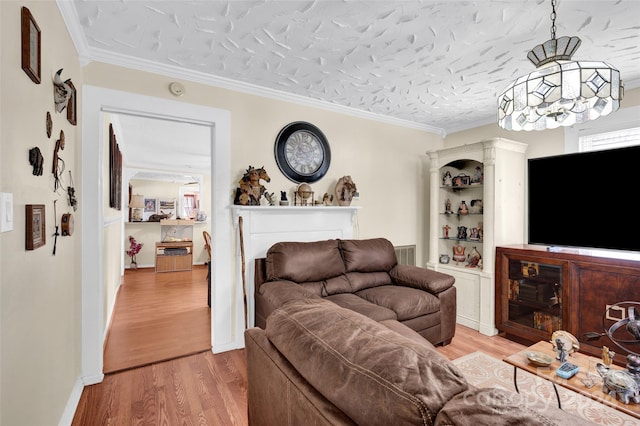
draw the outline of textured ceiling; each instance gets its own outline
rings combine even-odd
[[[525,58],[528,50],[550,38],[550,1],[537,0],[481,1],[337,1],[329,0],[307,1],[73,1],[75,20],[81,25],[73,37],[85,58],[135,63],[191,71],[201,79],[210,77],[215,84],[241,86],[246,90],[272,94],[290,94],[408,122],[445,133],[495,121],[496,95],[515,77],[531,72],[535,67]],[[560,0],[557,7],[557,35],[578,35],[583,42],[574,59],[606,60],[619,69],[628,87],[640,83],[640,0]]]

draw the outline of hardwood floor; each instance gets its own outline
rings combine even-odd
[[[85,387],[73,420],[72,426],[141,424],[150,425],[247,425],[247,390],[245,350],[235,350],[215,355],[208,349],[203,352],[105,375],[103,383]],[[497,359],[501,359],[524,348],[524,346],[498,336],[488,337],[466,327],[458,325],[452,343],[444,347],[438,347],[438,351],[451,360],[480,350]],[[203,281],[207,270],[200,280],[197,273],[192,274],[194,280]],[[140,314],[153,315],[150,310],[140,309]],[[209,339],[210,333],[201,330],[203,341],[205,334]],[[206,280],[204,300],[206,305]],[[175,341],[173,345],[181,345]]]
[[[192,271],[157,273],[151,268],[125,271],[124,280],[119,291],[104,351],[104,373],[110,373],[210,350],[211,344],[210,310],[207,305],[207,267],[195,265]]]

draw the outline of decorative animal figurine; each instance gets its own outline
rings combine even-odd
[[[323,197],[322,204],[326,206],[330,206],[332,204],[334,196],[327,193],[325,193]]]
[[[275,200],[273,191],[272,193],[265,192],[264,195],[268,202],[270,206],[275,206]]]
[[[68,79],[64,81],[62,80],[61,75],[63,69],[59,69],[54,76],[54,98],[55,108],[58,113],[62,112],[67,105],[70,98],[72,94],[72,90],[70,85],[71,79]]]
[[[266,188],[259,182],[263,180],[270,183],[270,178],[263,166],[257,169],[250,165],[243,176],[239,181],[239,186],[236,190],[234,200],[234,204],[239,205],[260,205],[260,199],[265,194]]]
[[[336,185],[335,190],[336,195],[339,206],[349,206],[353,198],[357,191],[356,185],[353,181],[351,177],[347,175],[339,179]]]
[[[602,390],[604,393],[615,397],[625,404],[629,404],[631,400],[636,403],[640,403],[640,385],[628,371],[622,370],[613,370],[601,363],[597,363],[596,369],[603,379],[603,386]]]
[[[162,213],[161,211],[161,214],[154,214],[150,216],[149,217],[148,221],[151,222],[159,222],[163,219],[169,219],[174,215],[171,213]]]
[[[32,175],[39,176],[43,175],[43,167],[44,159],[39,147],[35,147],[29,150],[29,162],[32,167],[33,165]]]

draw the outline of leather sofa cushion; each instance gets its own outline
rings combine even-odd
[[[439,311],[440,307],[440,300],[435,296],[427,292],[408,287],[391,285],[365,289],[357,292],[356,294],[364,299],[369,301],[374,304],[388,308],[395,312],[399,321],[403,321]]]
[[[279,280],[287,280],[302,283],[312,281],[322,281],[343,274],[345,269],[340,252],[338,239],[314,242],[293,242],[277,243],[270,247],[266,256],[266,272],[268,281]]]
[[[348,272],[346,276],[350,284],[350,288],[353,293],[367,288],[380,286],[383,285],[388,285],[392,284],[391,278],[387,272],[369,272],[365,273],[359,272]]]
[[[348,272],[374,272],[383,271],[388,272],[397,264],[397,260],[393,246],[389,240],[382,238],[375,239],[355,240],[340,240],[340,245],[342,252],[347,273]]]
[[[371,319],[322,299],[292,301],[272,313],[267,320],[266,332],[269,339],[308,382],[356,423],[369,425],[432,424],[437,414],[448,400],[467,389],[468,385],[456,367],[435,350],[391,330]]]
[[[396,320],[397,316],[395,312],[389,309],[372,303],[354,294],[348,293],[341,294],[337,294],[324,298],[344,308],[352,310],[376,321],[392,320]]]

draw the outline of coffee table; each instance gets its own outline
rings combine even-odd
[[[514,366],[514,383],[517,390],[517,370],[521,369],[549,381],[553,384],[560,407],[560,400],[555,386],[559,385],[632,416],[640,419],[640,404],[635,403],[625,404],[606,394],[602,390],[602,380],[598,381],[593,387],[587,388],[583,382],[587,377],[587,371],[600,378],[595,369],[595,365],[602,360],[580,353],[574,353],[569,356],[567,361],[580,366],[580,371],[570,379],[564,379],[556,375],[555,370],[561,365],[560,361],[555,361],[548,367],[539,367],[531,363],[525,353],[534,351],[544,353],[555,359],[556,355],[550,342],[542,341],[504,359],[506,363]],[[618,366],[612,365],[612,368],[623,370]]]

